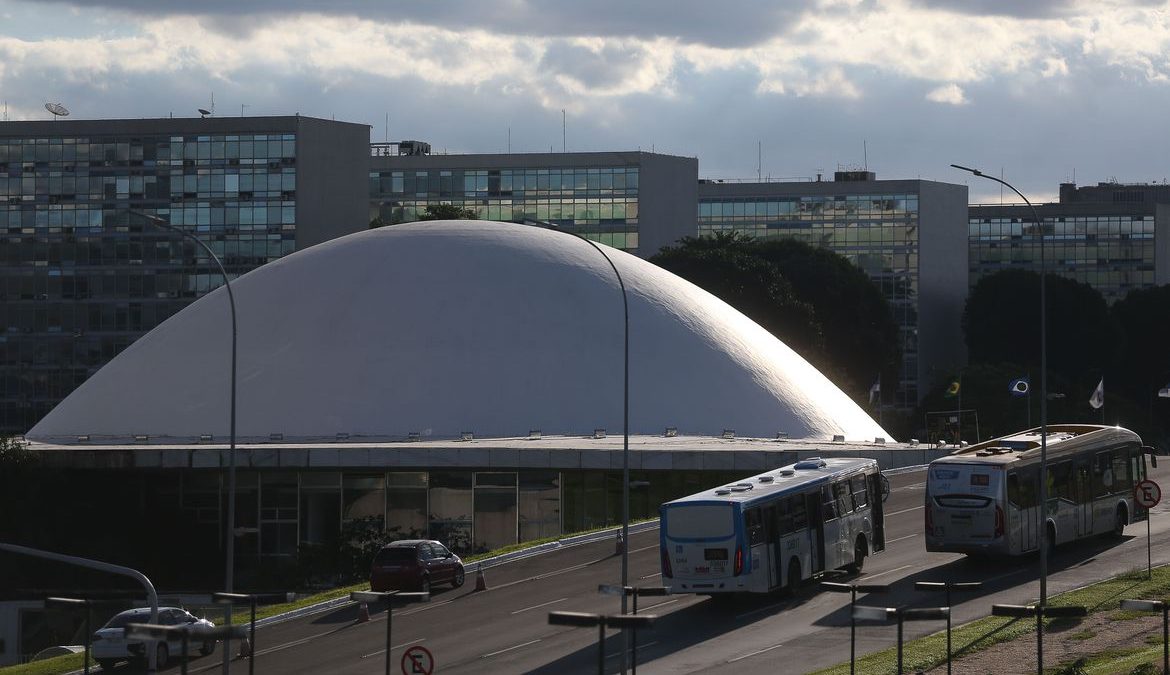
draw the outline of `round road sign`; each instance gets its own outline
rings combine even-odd
[[[431,675],[434,670],[434,659],[431,653],[426,648],[416,644],[404,652],[401,662],[401,667],[403,675]]]
[[[1147,479],[1138,482],[1135,486],[1134,491],[1135,502],[1139,505],[1147,509],[1153,508],[1160,502],[1161,496],[1161,491],[1159,486],[1156,482]]]

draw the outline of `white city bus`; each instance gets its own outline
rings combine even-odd
[[[859,458],[810,459],[663,504],[660,508],[660,547],[663,582],[675,593],[717,594],[747,592],[760,593],[795,588],[801,581],[839,567],[859,571],[868,555],[884,550],[883,497],[888,490],[875,460]]]
[[[1031,430],[965,447],[929,464],[925,500],[925,542],[927,551],[1013,556],[1038,550],[1040,543],[1040,429]],[[1095,425],[1052,425],[1047,428],[1047,468],[1048,512],[1045,525],[1050,547],[1095,535],[1111,533],[1119,537],[1127,524],[1147,518],[1147,511],[1134,503],[1134,484],[1146,477],[1144,454],[1149,450],[1135,433],[1124,428]]]

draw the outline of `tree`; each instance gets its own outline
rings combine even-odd
[[[1132,419],[1144,420],[1144,424],[1126,423],[1140,433],[1145,441],[1163,448],[1170,448],[1170,399],[1158,397],[1156,392],[1163,387],[1170,386],[1170,350],[1167,346],[1167,337],[1170,333],[1170,285],[1136,290],[1114,304],[1111,312],[1122,335],[1117,357],[1116,376],[1112,381],[1132,399],[1138,411]],[[1114,402],[1107,397],[1107,406]]]
[[[698,238],[686,237],[649,260],[689,280],[731,304],[790,346],[858,401],[866,403],[868,390],[881,368],[891,373],[898,360],[897,329],[885,298],[866,275],[841,256],[794,241],[758,241],[733,232]]]
[[[1039,274],[1022,270],[1008,270],[984,277],[977,282],[967,301],[962,321],[970,363],[1016,363],[1038,373],[1040,361],[1039,318]],[[1104,300],[1099,291],[1086,284],[1051,274],[1046,279],[1048,372],[1073,380],[1091,377],[1094,385],[1113,358],[1113,347],[1117,333]]]
[[[419,216],[418,221],[440,220],[477,219],[478,215],[474,210],[462,207],[452,204],[431,204],[426,206],[423,213]]]

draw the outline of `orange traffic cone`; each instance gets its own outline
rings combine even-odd
[[[358,623],[367,622],[370,620],[370,616],[367,602],[360,602],[359,604],[356,622]]]
[[[623,552],[625,543],[624,540],[620,531],[618,531],[616,539],[616,554],[620,556]]]
[[[477,573],[476,580],[475,591],[483,591],[487,590],[487,585],[482,566],[477,566]]]

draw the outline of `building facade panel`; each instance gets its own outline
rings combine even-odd
[[[892,402],[899,408],[912,408],[931,385],[935,372],[958,364],[964,356],[954,348],[957,326],[949,323],[966,298],[966,281],[952,271],[957,264],[960,275],[966,264],[966,250],[961,228],[966,220],[966,187],[915,180],[876,180],[870,172],[839,172],[835,181],[742,183],[704,181],[699,186],[698,235],[735,231],[759,239],[794,239],[837,252],[856,264],[878,285],[891,305],[899,331],[903,358],[896,387],[883,386],[883,391],[894,391]]]
[[[217,268],[190,242],[152,226],[139,213],[157,216],[204,239],[234,277],[296,250],[299,237],[310,243],[364,227],[359,188],[339,189],[333,182],[360,183],[363,170],[353,162],[368,142],[368,127],[295,117],[0,122],[0,307],[0,433],[23,433],[89,376],[137,338],[223,282]],[[346,162],[350,168],[325,181],[322,171]],[[306,181],[299,155],[307,149],[313,166]]]

